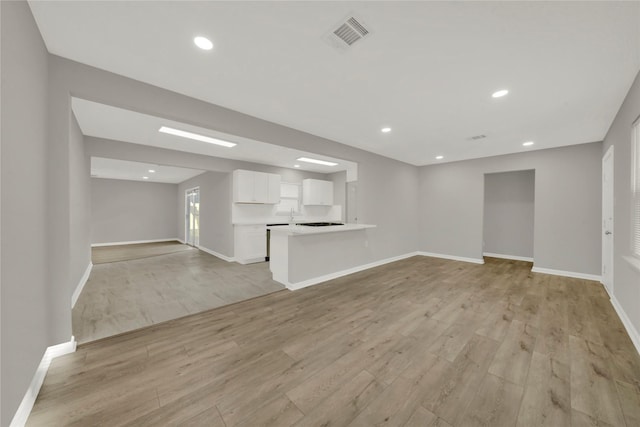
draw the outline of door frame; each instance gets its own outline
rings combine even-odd
[[[604,154],[602,160],[602,202],[601,243],[602,247],[601,262],[601,282],[604,286],[606,291],[612,296],[614,289],[614,259],[613,255],[614,249],[614,240],[615,236],[614,231],[615,224],[614,223],[615,214],[614,209],[614,146],[612,145]],[[608,229],[605,218],[605,206],[610,203],[611,211],[611,219],[610,230]],[[605,167],[610,166],[610,183],[605,183]],[[607,266],[609,270],[607,277],[610,277],[610,283],[606,283],[604,271],[605,271],[605,260],[607,260]],[[610,239],[610,253],[606,252],[605,240],[608,238]],[[606,190],[605,185],[609,185],[610,189],[610,195]],[[610,232],[609,237],[607,237],[606,232]]]
[[[195,191],[193,190],[198,190],[198,193],[200,193],[200,187],[196,186],[191,188],[185,189],[184,197],[185,203],[185,207],[184,211],[185,217],[183,218],[184,222],[184,240],[185,244],[189,245],[188,239],[189,231],[189,208],[188,201],[189,193]],[[190,245],[195,246],[196,245]]]

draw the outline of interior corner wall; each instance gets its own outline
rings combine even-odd
[[[604,140],[603,150],[600,154],[601,158],[609,147],[614,146],[614,268],[613,275],[614,279],[613,294],[616,301],[620,305],[635,328],[636,334],[636,340],[640,338],[640,271],[634,269],[625,258],[631,255],[631,238],[632,234],[631,223],[631,163],[631,129],[634,122],[640,118],[640,72],[636,78],[613,122]]]
[[[416,251],[417,241],[415,230],[418,212],[416,197],[418,184],[416,166],[387,158],[333,141],[260,119],[135,80],[59,57],[51,55],[50,75],[54,75],[56,87],[74,96],[206,128],[221,130],[228,133],[281,146],[347,160],[358,163],[358,186],[357,209],[359,222],[375,224],[379,227],[367,232],[370,237],[366,256],[367,262],[374,262]],[[203,164],[209,161],[205,156],[195,161]],[[203,166],[202,170],[215,170]]]
[[[70,279],[69,283],[70,289],[69,299],[79,284],[91,261],[91,194],[90,171],[90,158],[85,154],[84,139],[75,116],[71,113],[70,120],[70,149],[69,172],[70,194]]]
[[[2,1],[0,7],[2,85],[1,128],[2,153],[1,162],[1,251],[1,344],[1,426],[8,426],[26,392],[47,347],[53,345],[50,326],[50,294],[56,290],[51,289],[48,274],[47,172],[48,152],[48,54],[27,3]],[[70,298],[66,306],[70,310]]]
[[[485,174],[484,198],[483,233],[483,253],[487,253],[527,258],[533,258],[534,215],[535,189],[535,171],[531,170]]]
[[[106,243],[172,239],[176,239],[177,212],[175,208],[178,188],[177,184],[146,182],[110,179],[91,178],[91,242],[95,244]]]
[[[232,191],[232,173],[226,173],[209,171],[194,177],[179,184],[177,195],[177,212],[178,236],[181,240],[185,241],[185,193],[187,189],[199,187],[200,193],[200,224],[199,245],[205,248],[231,258],[234,254],[234,237],[231,217]]]
[[[600,219],[601,215],[601,168],[602,142],[585,144],[420,167],[419,175],[419,230],[420,236],[419,251],[477,259],[482,259],[484,174],[509,171],[535,169],[535,190],[534,261],[535,267],[600,276],[601,261]]]

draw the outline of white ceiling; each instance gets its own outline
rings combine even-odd
[[[332,173],[345,170],[353,181],[357,175],[357,164],[346,160],[314,154],[214,131],[191,125],[77,98],[72,98],[72,108],[84,135],[109,139],[223,158],[246,161],[293,169],[298,164],[300,170],[322,173]],[[237,143],[235,147],[230,148],[158,132],[161,125]],[[308,157],[338,163],[335,167],[301,162],[296,160],[301,157]]]
[[[98,178],[129,180],[149,182],[177,184],[200,174],[205,171],[192,169],[145,163],[96,157],[95,157],[91,157],[91,176]],[[148,179],[144,180],[145,175]]]
[[[52,53],[333,140],[418,165],[434,163],[434,157],[441,154],[448,161],[602,140],[640,67],[640,2],[189,2],[167,1],[133,2],[29,2],[47,47]],[[372,34],[342,53],[323,41],[323,36],[352,11],[370,28]],[[210,52],[197,49],[191,41],[196,34],[209,37],[216,46]],[[504,87],[512,91],[506,98],[492,99],[491,93]],[[469,137],[480,134],[488,135],[482,141],[469,141]],[[533,148],[522,148],[522,141],[535,140]],[[385,125],[394,129],[386,135],[378,130]]]

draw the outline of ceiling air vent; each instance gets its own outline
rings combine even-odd
[[[468,139],[472,140],[478,140],[486,138],[487,136],[483,134],[479,135],[473,136]]]
[[[362,20],[350,14],[336,25],[335,29],[327,33],[323,38],[331,45],[341,50],[346,50],[358,41],[370,34],[370,30],[365,25]]]

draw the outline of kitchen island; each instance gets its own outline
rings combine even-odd
[[[370,252],[368,234],[376,225],[358,224],[345,224],[341,225],[320,226],[296,225],[268,227],[271,231],[270,244],[270,269],[273,275],[273,280],[283,284],[290,290],[298,289],[362,270],[372,257]]]

